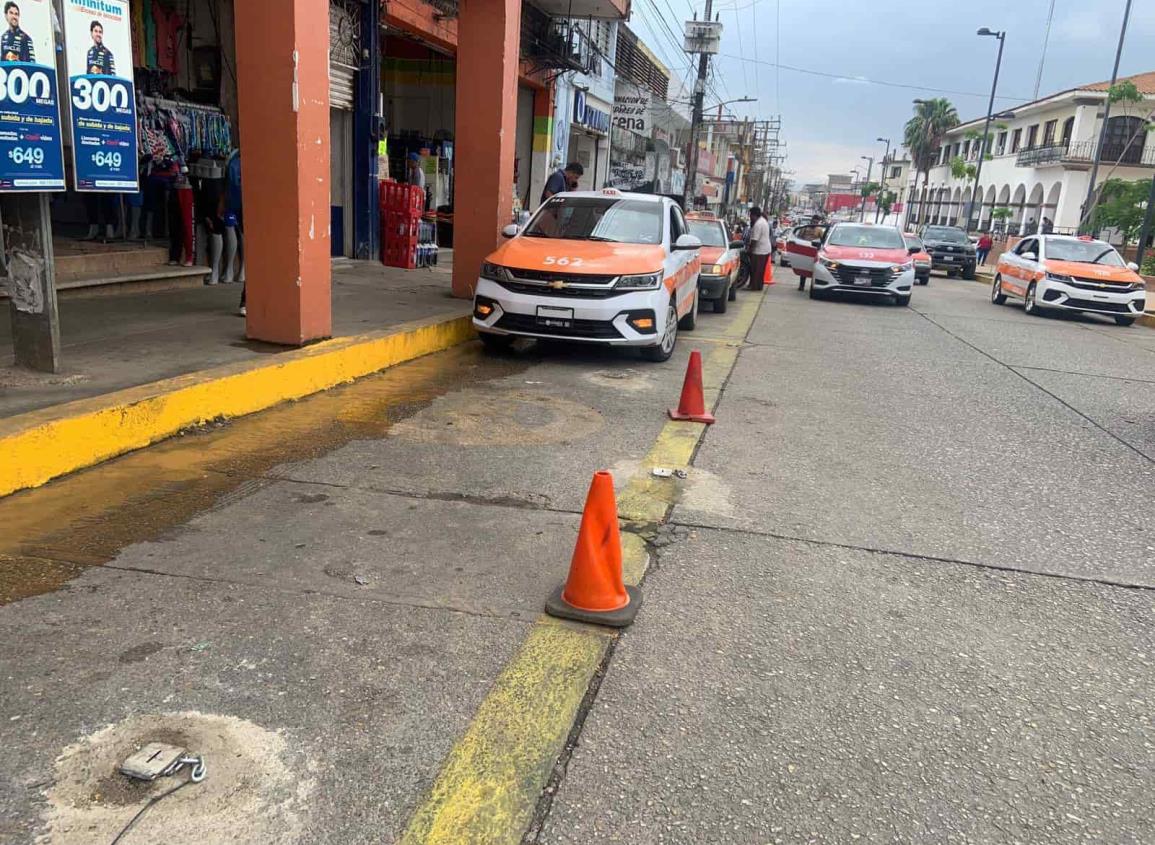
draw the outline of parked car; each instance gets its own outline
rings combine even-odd
[[[1074,311],[1111,317],[1121,326],[1131,326],[1144,312],[1146,301],[1146,287],[1135,263],[1126,263],[1111,244],[1086,236],[1038,235],[1025,237],[1010,251],[1002,254],[997,263],[991,293],[992,303],[1002,306],[1009,297],[1022,298],[1026,314],[1040,315],[1050,311]]]
[[[932,267],[932,259],[921,240],[917,235],[910,233],[904,233],[903,238],[914,264],[916,283],[924,286],[929,284],[930,274]]]
[[[792,227],[785,227],[778,229],[775,242],[775,249],[780,267],[788,267],[790,266],[786,248],[787,242],[793,231]]]
[[[814,261],[818,253],[818,245],[826,235],[828,225],[824,223],[812,223],[794,227],[786,238],[785,251],[789,261],[788,265],[800,279],[799,290],[803,287],[806,279],[813,274]]]
[[[976,247],[962,228],[953,226],[939,226],[929,225],[922,228],[921,237],[927,252],[932,256],[932,269],[946,271],[949,277],[955,277],[961,273],[963,278],[973,280],[975,276],[976,260]]]
[[[690,233],[681,208],[668,196],[626,193],[610,188],[601,191],[567,192],[553,196],[541,205],[523,229],[511,224],[501,232],[509,240],[486,258],[482,265],[474,299],[473,324],[487,348],[505,348],[517,337],[560,339],[615,346],[641,347],[642,354],[653,361],[665,361],[673,353],[679,329],[693,330],[699,307],[700,240]]]
[[[728,302],[736,300],[737,286],[736,282],[740,265],[740,256],[743,245],[742,241],[731,239],[726,225],[711,213],[693,212],[686,215],[689,232],[703,242],[700,254],[701,264],[698,286],[700,300],[712,302],[714,313],[726,313]]]
[[[891,226],[871,223],[836,223],[827,232],[813,259],[799,255],[795,259],[795,272],[801,265],[812,273],[810,297],[817,300],[836,292],[854,292],[889,298],[899,305],[909,305],[915,278],[914,263],[901,233]]]

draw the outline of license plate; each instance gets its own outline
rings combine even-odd
[[[538,306],[536,314],[538,324],[543,326],[557,328],[571,328],[573,321],[573,308],[560,308],[548,306]]]
[[[873,283],[870,277],[857,276],[853,278],[853,284],[856,286],[869,286]]]
[[[943,261],[952,261],[954,260],[954,256],[948,255],[943,256]]]

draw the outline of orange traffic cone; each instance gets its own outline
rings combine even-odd
[[[624,585],[622,578],[622,552],[612,474],[606,471],[599,471],[594,474],[588,494],[567,580],[551,594],[544,609],[552,616],[614,627],[625,627],[633,622],[641,603],[641,591],[637,588]]]
[[[771,254],[766,262],[764,276],[764,285],[769,286],[775,284],[773,272],[773,257]]]
[[[706,410],[704,401],[701,356],[699,350],[693,350],[689,360],[678,408],[669,410],[669,417],[674,420],[693,421],[708,424],[712,424],[716,421],[715,417]]]

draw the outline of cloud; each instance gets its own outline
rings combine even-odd
[[[860,160],[861,155],[873,154],[877,157],[881,155],[882,149],[873,149],[871,145],[850,145],[816,139],[799,138],[791,135],[788,147],[788,157],[784,169],[796,171],[792,177],[796,186],[811,182],[825,182],[827,175],[837,173],[843,174],[849,173],[851,168],[860,165],[865,169],[867,162]],[[877,160],[874,169],[877,171]]]

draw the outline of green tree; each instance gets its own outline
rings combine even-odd
[[[915,106],[914,114],[904,126],[904,144],[911,154],[912,162],[916,172],[916,185],[918,173],[923,173],[923,191],[921,195],[925,193],[929,176],[929,170],[936,163],[943,138],[948,131],[959,124],[959,116],[954,106],[945,97],[920,101]]]
[[[1081,216],[1079,230],[1084,232],[1084,226],[1097,218],[1099,211],[1099,204],[1105,200],[1105,189],[1108,184],[1118,181],[1112,178],[1112,174],[1117,170],[1130,148],[1136,144],[1142,145],[1147,133],[1152,130],[1152,119],[1155,115],[1155,111],[1147,109],[1144,96],[1132,81],[1125,80],[1108,88],[1108,99],[1112,106],[1119,106],[1125,116],[1135,116],[1141,108],[1148,112],[1119,154],[1117,159],[1103,176],[1102,181],[1096,185],[1094,193]]]
[[[991,213],[992,220],[995,220],[1004,223],[1003,228],[1005,232],[1005,223],[1013,214],[1012,209],[1008,207],[1003,206],[994,208]]]
[[[897,197],[895,193],[888,190],[881,193],[877,201],[883,217],[884,218],[890,214]]]
[[[1124,245],[1138,237],[1145,213],[1145,208],[1151,187],[1151,180],[1129,181],[1118,179],[1109,179],[1103,183],[1099,192],[1100,204],[1096,207],[1091,219],[1094,230],[1110,227],[1118,230],[1123,237]]]

